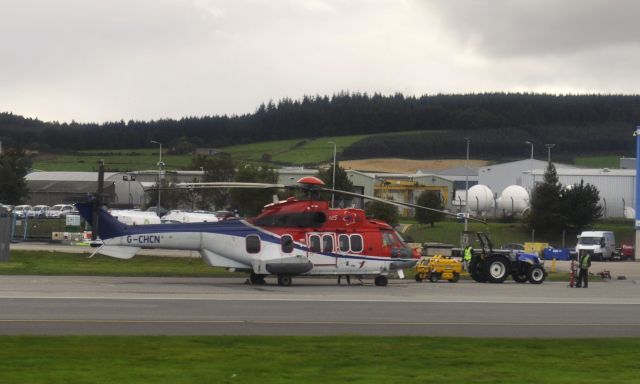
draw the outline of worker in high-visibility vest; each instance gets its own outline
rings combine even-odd
[[[472,249],[471,245],[467,245],[464,250],[463,265],[465,270],[468,271],[470,260],[471,262],[472,256]]]
[[[588,287],[588,277],[589,273],[588,271],[591,264],[591,254],[585,251],[581,251],[579,258],[579,272],[576,287],[579,288],[581,287],[586,288]]]

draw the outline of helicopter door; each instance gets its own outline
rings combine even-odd
[[[336,253],[339,255],[337,262],[337,267],[342,270],[350,271],[358,269],[363,266],[362,261],[354,257],[354,254],[363,252],[363,239],[361,234],[340,234],[338,237],[338,248]]]
[[[307,235],[308,251],[308,256],[313,258],[314,266],[331,266],[335,267],[337,264],[337,259],[335,249],[335,233],[311,233]],[[323,254],[323,256],[318,255],[312,256],[314,254]]]

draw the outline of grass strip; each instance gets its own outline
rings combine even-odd
[[[242,276],[246,274],[232,273],[223,268],[207,266],[195,251],[194,258],[142,256],[137,256],[129,260],[123,260],[100,255],[89,258],[89,254],[77,254],[57,252],[35,251],[11,251],[10,262],[6,263],[0,263],[0,275],[82,275],[105,276],[151,276],[174,277],[206,277],[229,276]]]
[[[637,373],[640,368],[640,361],[632,357],[640,355],[640,339],[604,339],[582,340],[447,338],[411,337],[368,337],[352,336],[330,337],[146,337],[67,336],[63,337],[33,336],[0,336],[0,382],[5,383],[201,383],[403,383],[426,382],[449,383],[625,383],[640,382]]]
[[[0,263],[0,275],[80,275],[103,276],[136,276],[179,277],[218,277],[247,276],[247,273],[229,272],[224,268],[207,266],[195,252],[194,258],[172,257],[137,256],[129,260],[123,260],[100,255],[88,259],[88,254],[81,254],[40,251],[11,251],[11,261],[7,263]],[[569,281],[569,274],[565,272],[550,273],[547,279],[551,281]],[[408,268],[404,270],[407,279],[413,279],[416,271],[412,268]],[[461,279],[471,279],[467,274],[462,274]]]

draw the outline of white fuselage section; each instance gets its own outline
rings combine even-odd
[[[133,257],[140,248],[191,250],[198,251],[206,263],[211,266],[241,269],[249,269],[258,274],[268,274],[268,267],[275,264],[286,265],[298,263],[311,263],[313,268],[301,274],[314,275],[338,275],[343,274],[366,275],[370,274],[381,275],[401,267],[402,260],[386,257],[340,252],[310,252],[305,243],[295,242],[291,252],[283,252],[279,236],[241,220],[234,220],[232,229],[221,226],[220,230],[209,231],[185,230],[168,231],[163,229],[156,232],[152,230],[115,237],[104,240],[104,246],[99,252],[113,257],[126,258]],[[249,245],[249,236],[259,240]],[[164,227],[170,225],[159,225]]]

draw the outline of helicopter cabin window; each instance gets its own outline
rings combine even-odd
[[[323,241],[322,247],[324,252],[332,252],[333,250],[333,236],[331,235],[324,235],[322,239]]]
[[[316,235],[310,235],[309,238],[309,250],[312,252],[319,252],[321,251],[320,242],[320,236]]]
[[[340,252],[349,252],[350,248],[350,243],[349,236],[344,234],[340,234],[338,238]]]
[[[285,235],[281,237],[281,242],[282,252],[285,253],[290,253],[292,252],[294,248],[294,244],[293,239],[290,235]]]
[[[363,239],[361,235],[351,235],[350,239],[351,247],[351,251],[355,253],[359,253],[363,251]]]
[[[247,253],[259,253],[261,244],[260,243],[260,237],[256,235],[248,235],[246,238],[246,249]]]

